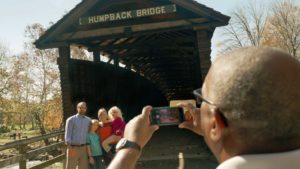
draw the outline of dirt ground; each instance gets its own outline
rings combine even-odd
[[[208,159],[186,159],[183,164],[178,164],[181,162],[173,160],[154,161],[143,162],[139,162],[136,168],[137,169],[178,169],[215,169],[217,166],[218,165],[216,161]]]
[[[195,134],[191,132],[186,130],[180,129],[176,126],[169,126],[167,127],[161,127],[159,131],[155,132],[152,138],[148,144],[144,148],[140,160],[137,165],[136,169],[215,169],[218,164],[216,160],[209,150],[204,141],[202,137]]]

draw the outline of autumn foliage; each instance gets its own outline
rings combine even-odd
[[[48,101],[48,102],[45,107],[45,111],[44,124],[49,129],[58,129],[62,127],[63,119],[62,106],[61,102],[62,104],[61,98],[55,98],[55,99]]]
[[[232,16],[230,22],[228,26],[224,28],[223,33],[225,39],[223,45],[224,50],[230,50],[236,48],[246,47],[253,46],[267,46],[279,48],[286,51],[293,56],[299,58],[300,50],[300,5],[292,0],[281,0],[273,2],[268,4],[264,3],[266,1],[259,1],[255,0],[253,1],[249,1],[242,6],[235,8],[232,12]]]

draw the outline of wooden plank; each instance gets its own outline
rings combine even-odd
[[[16,155],[16,156],[8,158],[9,159],[0,160],[0,168],[1,168],[14,164],[18,163],[23,157],[22,155]]]
[[[48,134],[43,135],[30,138],[22,140],[20,140],[8,143],[5,144],[0,146],[0,151],[11,148],[18,148],[20,145],[29,144],[39,141],[53,137],[59,136],[64,134],[64,131],[58,131],[60,132],[56,132]]]
[[[63,155],[60,155],[50,160],[44,162],[33,167],[29,168],[30,169],[41,169],[49,166],[57,162],[59,162],[65,159],[65,154],[61,154]]]
[[[163,57],[160,57],[156,58],[143,58],[138,60],[138,59],[134,61],[134,63],[139,64],[143,64],[143,63],[147,64],[151,64],[151,66],[158,66],[162,64],[177,66],[184,66],[193,65],[195,62],[193,60],[186,58],[177,58]]]
[[[57,60],[60,73],[61,87],[62,95],[63,115],[63,119],[64,123],[66,121],[68,117],[72,115],[74,111],[74,109],[72,101],[72,93],[73,91],[71,81],[71,72],[72,66],[70,57],[70,47],[60,47],[59,50],[59,57]]]
[[[20,155],[21,153],[22,157],[19,161],[19,169],[26,169],[27,163],[27,159],[25,153],[26,155],[26,149],[25,145],[20,145],[18,149]]]
[[[136,51],[128,52],[124,54],[118,56],[122,59],[124,58],[126,59],[130,59],[135,58],[134,60],[141,58],[143,56],[147,56],[148,59],[149,57],[151,61],[152,57],[154,59],[160,59],[166,57],[175,59],[192,58],[192,55],[184,55],[178,52],[178,50],[161,50],[159,48],[155,49],[156,53],[151,53],[151,49],[145,49],[140,51]],[[196,47],[195,49],[197,49]]]
[[[57,48],[55,47],[64,46],[68,46],[69,44],[67,42],[63,41],[61,42],[53,42],[46,45],[41,43],[35,43],[36,47],[40,49]]]
[[[148,35],[156,34],[172,30],[173,31],[185,30],[189,29],[192,30],[192,28],[191,26],[188,26],[184,27],[175,27],[171,29],[161,29],[149,31],[139,32],[137,32],[133,34],[123,34],[125,33],[116,34],[101,36],[92,36],[87,38],[81,39],[73,39],[72,41],[67,39],[61,41],[68,41],[68,44],[89,44],[89,42],[97,40],[102,40],[115,38],[132,37],[136,37]],[[54,42],[48,42],[47,44],[43,44],[38,48],[44,48],[42,49],[51,48],[47,46],[51,46],[53,49],[53,43],[56,43],[56,41]],[[61,47],[59,46],[54,46],[57,47]],[[152,37],[151,35],[150,38]],[[85,46],[88,47],[90,46]],[[92,44],[91,46],[93,46]]]
[[[93,53],[93,61],[97,63],[101,62],[100,61],[100,51],[98,50],[94,50]]]
[[[64,142],[60,142],[58,143],[52,144],[48,146],[47,146],[37,149],[27,152],[27,158],[29,159],[43,153],[45,153],[49,151],[64,147],[65,145],[65,143]]]
[[[133,43],[121,44],[117,44],[103,45],[92,48],[90,49],[93,50],[97,49],[102,50],[111,50],[115,49],[140,48],[149,48],[150,45],[154,47],[165,47],[161,45],[165,45],[167,44],[168,46],[173,45],[183,46],[180,44],[187,43],[191,43],[195,42],[193,41],[194,39],[190,37],[179,37],[181,38],[165,39],[157,39],[148,41],[144,41],[140,42],[140,41]]]
[[[194,19],[181,20],[173,21],[169,21],[150,23],[143,24],[124,26],[105,28],[103,28],[91,30],[81,31],[63,34],[56,39],[58,41],[69,40],[76,39],[80,39],[99,36],[104,36],[118,34],[122,34],[122,37],[126,37],[124,35],[125,28],[126,29],[130,28],[132,33],[138,32],[155,30],[160,29],[165,29],[167,28],[171,30],[173,27],[190,26],[192,27],[195,26],[194,23],[201,23],[206,20],[202,18],[198,18]],[[211,23],[205,23],[208,27]]]
[[[105,24],[106,21],[108,23],[113,21],[117,22],[118,21],[126,21],[130,22],[130,20],[146,17],[165,15],[177,12],[175,4],[167,4],[158,6],[157,5],[150,7],[141,7],[137,9],[126,10],[122,10],[122,9],[117,11],[111,12],[102,13],[97,15],[97,14],[87,16],[83,16],[79,18],[79,25],[84,26],[82,25],[101,24]],[[142,14],[142,11],[147,11],[145,10],[150,11],[148,10],[152,11]]]
[[[147,48],[151,48],[151,49],[156,47],[162,49],[169,48],[176,49],[175,45],[181,46],[180,47],[180,49],[194,50],[194,47],[180,45],[180,44],[187,43],[193,43],[193,41],[191,41],[191,38],[181,38],[179,39],[173,39],[167,40],[157,39],[156,41],[152,41],[148,42],[148,41],[137,43],[127,44],[111,45],[103,46],[99,46],[92,48],[92,50],[95,49],[104,50],[123,49],[134,49]],[[181,39],[183,40],[180,40]]]
[[[199,30],[197,31],[198,47],[198,65],[201,71],[201,76],[203,78],[198,80],[203,80],[198,84],[202,84],[202,83],[205,79],[207,73],[211,64],[210,56],[211,52],[211,44],[212,32],[205,30]],[[199,77],[199,74],[200,72],[197,72],[197,76]]]

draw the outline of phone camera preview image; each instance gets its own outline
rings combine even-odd
[[[162,126],[167,125],[175,125],[179,124],[184,121],[184,118],[183,109],[178,107],[154,107],[151,112],[150,116],[150,120],[152,125],[154,124]]]

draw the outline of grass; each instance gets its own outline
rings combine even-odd
[[[23,130],[15,130],[5,133],[0,134],[0,145],[2,145],[11,142],[18,140],[19,140],[17,136],[15,140],[9,136],[14,133],[20,132],[22,133],[21,136],[27,136],[28,138],[40,135],[40,131],[37,129],[33,130],[27,129]],[[0,154],[6,155],[9,154],[17,154],[18,152],[17,150],[13,148],[14,149],[8,149],[1,151],[0,150]],[[63,165],[61,161],[50,166],[45,168],[46,169],[62,169],[63,167]],[[32,147],[39,147],[44,145],[43,141],[38,141],[40,142],[36,142],[29,145]],[[9,166],[4,169],[12,168]],[[18,166],[12,165],[15,167],[13,167],[14,169]]]
[[[10,142],[15,141],[14,139],[9,136],[15,132],[21,132],[21,137],[23,136],[27,136],[28,138],[33,137],[39,135],[39,130],[21,130],[23,131],[17,130],[19,131],[11,131],[7,133],[4,133],[0,134],[0,144],[4,144]],[[16,141],[17,140],[20,138],[16,137]]]

